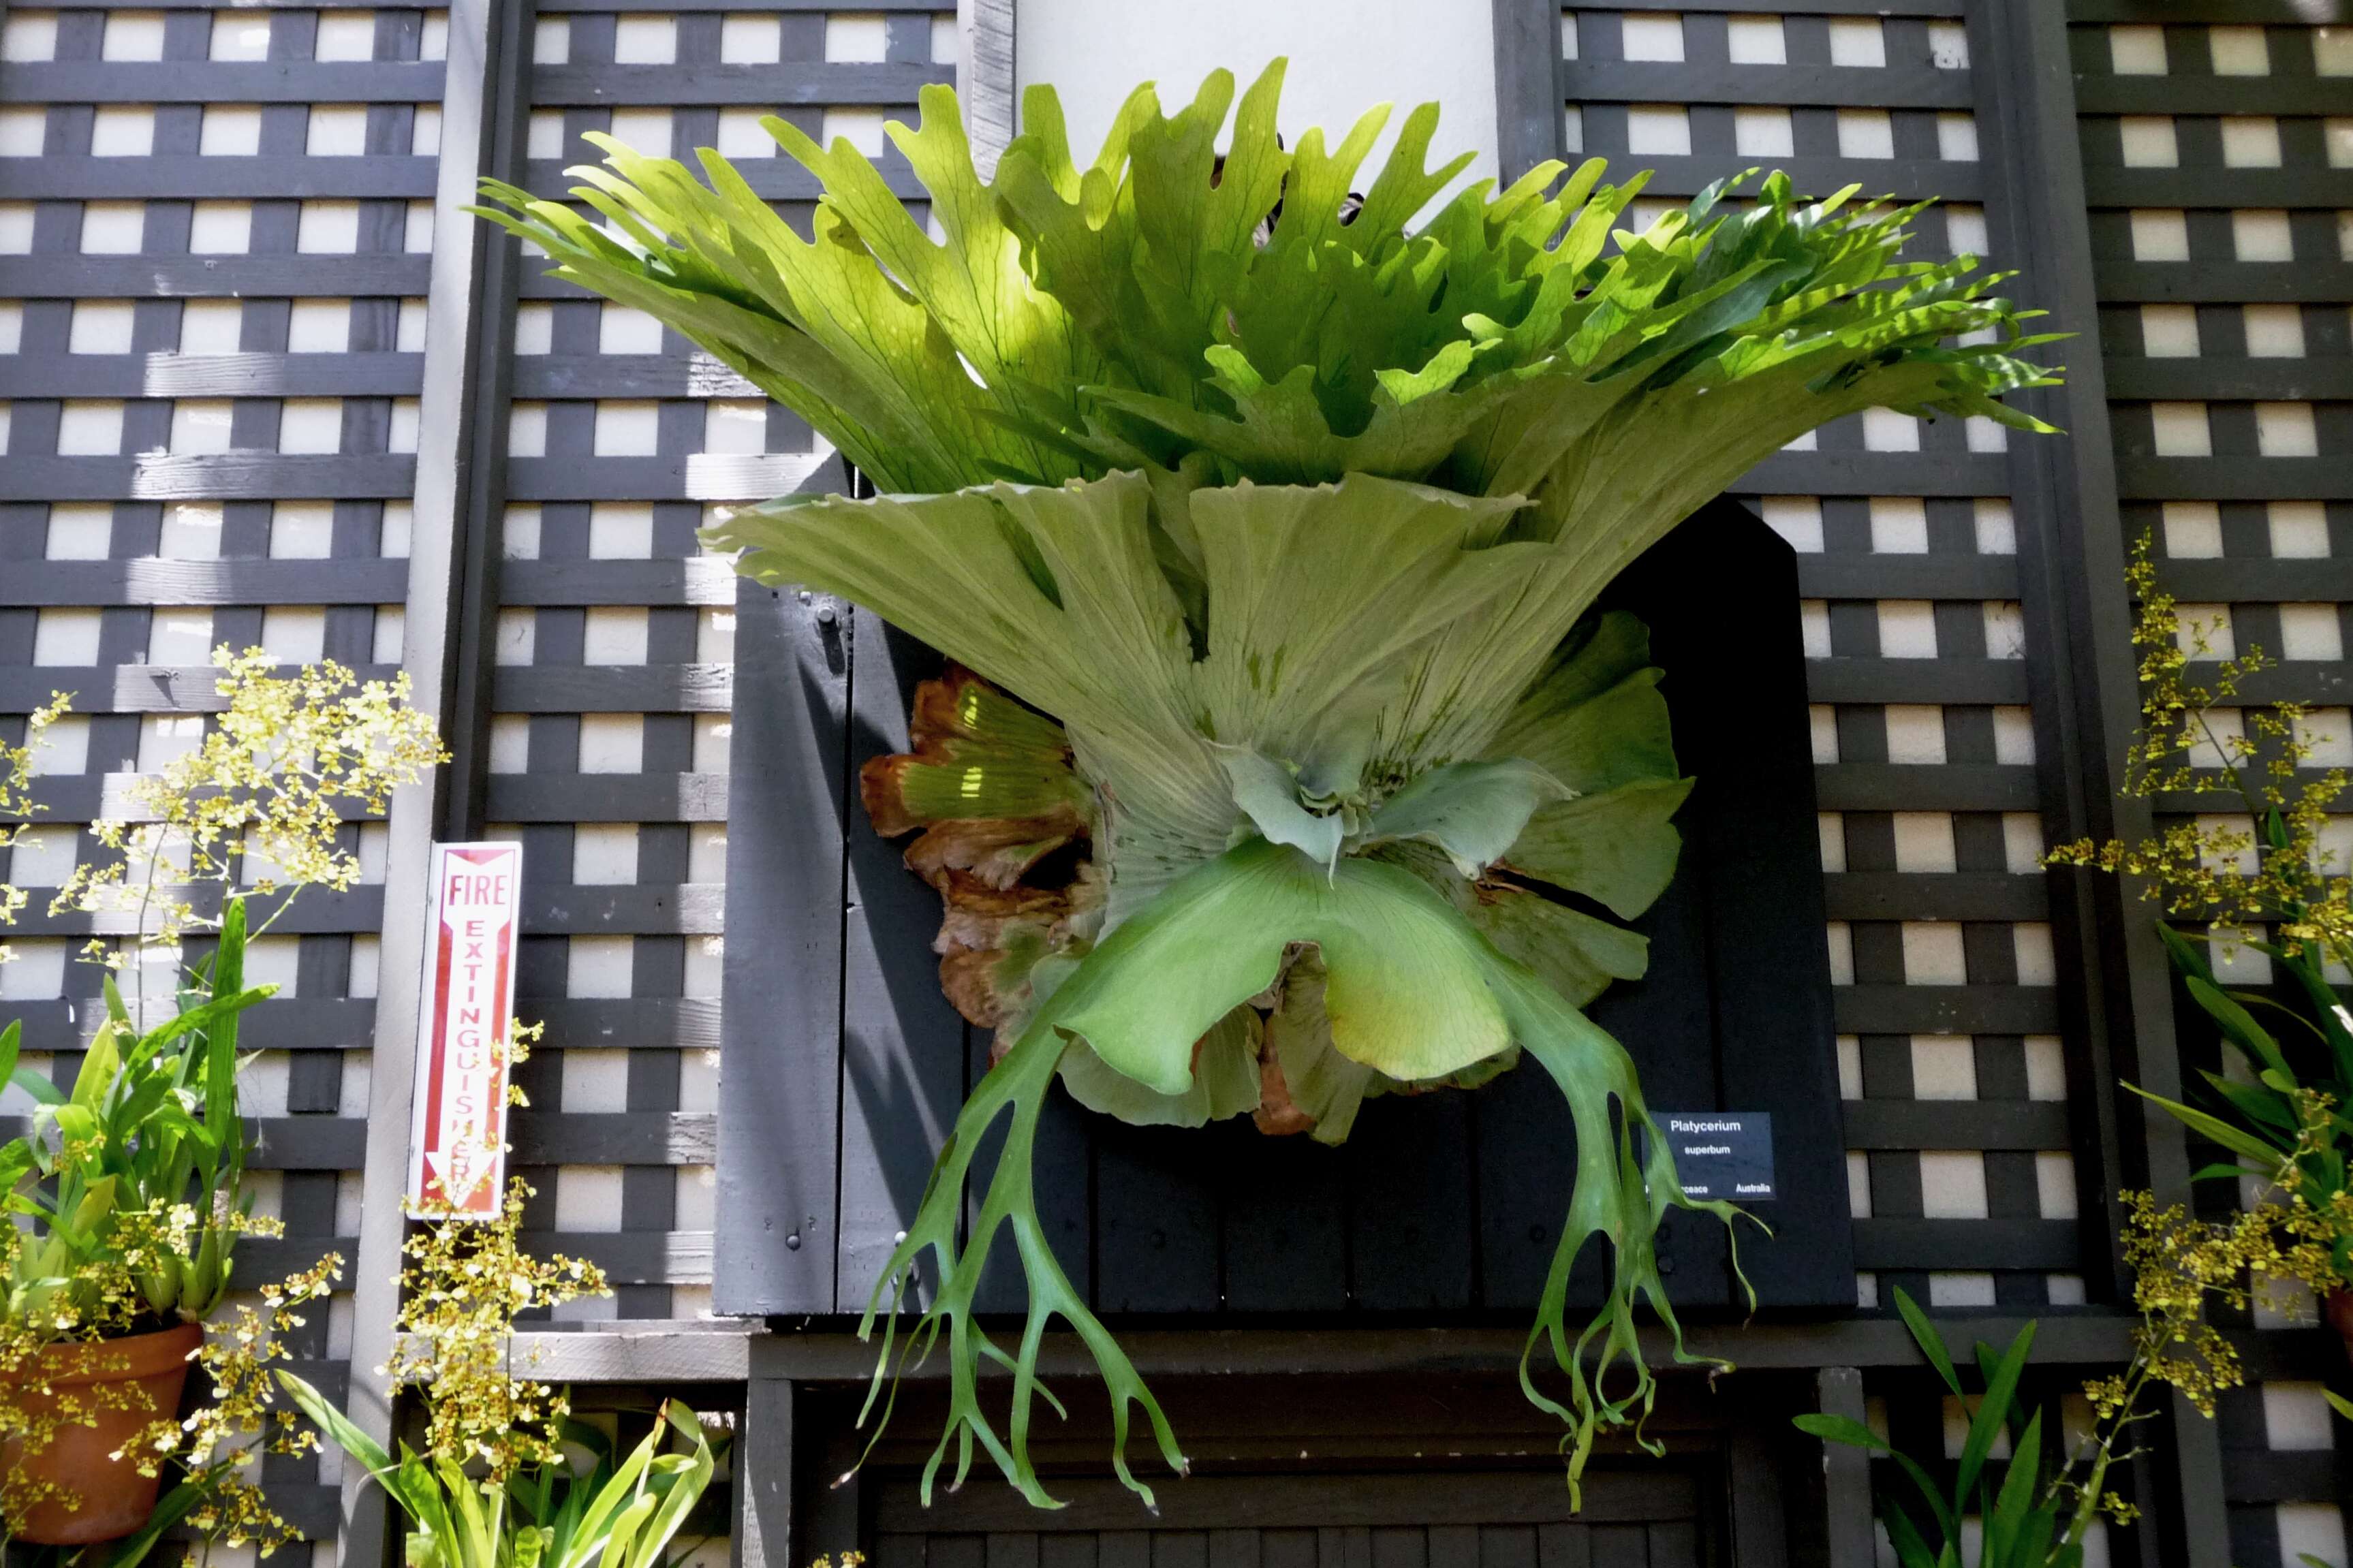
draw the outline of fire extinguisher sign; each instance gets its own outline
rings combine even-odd
[[[512,1031],[521,845],[507,843],[437,844],[432,850],[432,878],[406,1203],[411,1215],[490,1221],[500,1215],[504,1184],[507,1096]]]

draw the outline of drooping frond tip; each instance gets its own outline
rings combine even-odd
[[[1809,427],[1870,405],[2044,428],[1999,398],[2052,379],[2015,352],[2050,340],[2014,335],[2018,313],[1969,255],[1938,262],[1900,260],[1917,208],[1800,197],[1785,174],[1744,172],[1635,226],[1631,205],[1649,176],[1605,185],[1602,163],[1545,163],[1500,191],[1492,179],[1452,185],[1466,159],[1428,167],[1437,106],[1414,109],[1378,170],[1366,158],[1390,111],[1376,107],[1334,145],[1314,129],[1287,147],[1274,128],[1280,60],[1236,100],[1231,75],[1213,72],[1192,102],[1167,115],[1148,86],[1131,96],[1092,165],[1075,163],[1051,88],[1030,89],[1019,135],[985,183],[975,169],[952,89],[925,88],[918,125],[886,128],[929,197],[921,221],[871,161],[839,139],[827,149],[779,119],[766,128],[824,186],[806,234],[778,216],[727,161],[702,149],[701,174],[596,135],[605,163],[575,168],[570,205],[490,181],[481,214],[546,251],[558,275],[664,320],[800,414],[890,491],[931,493],[999,479],[1048,483],[1153,467],[1218,481],[1316,482],[1363,470],[1482,494],[1537,494],[1577,470],[1580,447],[1663,399],[1736,392],[1710,409],[1711,449],[1754,460]]]

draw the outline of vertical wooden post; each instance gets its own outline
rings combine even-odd
[[[1876,1559],[1873,1533],[1872,1486],[1867,1455],[1861,1450],[1827,1443],[1823,1445],[1828,1568],[1873,1568]],[[1866,1417],[1860,1370],[1850,1367],[1824,1367],[1817,1373],[1818,1405],[1821,1413],[1862,1423]]]
[[[503,415],[502,403],[480,397],[486,337],[495,343],[504,325],[486,305],[485,274],[504,237],[464,214],[482,174],[511,164],[531,6],[491,0],[451,0],[439,166],[403,649],[416,707],[436,716],[461,761],[480,748],[460,724],[475,722],[457,689],[473,486],[479,464],[497,459],[479,440],[481,419]],[[375,1013],[363,1213],[353,1284],[354,1310],[347,1414],[380,1442],[391,1436],[394,1395],[385,1371],[393,1350],[411,1105],[430,845],[463,788],[459,769],[442,769],[427,783],[396,793],[390,808],[379,986]],[[356,1465],[346,1465],[342,1492],[344,1568],[379,1568],[390,1552],[384,1495]]]

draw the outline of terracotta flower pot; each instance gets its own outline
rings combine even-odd
[[[2323,1301],[2323,1318],[2327,1324],[2337,1331],[2344,1342],[2349,1361],[2353,1359],[2353,1288],[2341,1288],[2330,1292]]]
[[[47,1386],[77,1396],[92,1423],[63,1423],[41,1452],[26,1456],[20,1436],[0,1442],[0,1471],[52,1482],[68,1497],[50,1496],[34,1506],[16,1539],[40,1544],[79,1545],[118,1539],[142,1528],[153,1511],[162,1478],[141,1475],[132,1458],[110,1458],[140,1430],[155,1420],[176,1414],[193,1353],[203,1342],[200,1325],[184,1324],[166,1330],[112,1341],[56,1344],[42,1352],[41,1377]]]

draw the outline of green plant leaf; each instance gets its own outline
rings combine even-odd
[[[1447,763],[1419,773],[1376,809],[1366,830],[1368,844],[1389,839],[1420,839],[1440,847],[1463,878],[1476,878],[1512,848],[1541,805],[1566,798],[1569,788],[1532,762],[1513,758]]]
[[[1182,1095],[1190,1085],[1193,1046],[1226,1013],[1274,983],[1287,945],[1303,942],[1319,947],[1326,972],[1325,1002],[1335,1047],[1352,1059],[1399,1079],[1438,1078],[1499,1053],[1510,1040],[1503,1014],[1482,975],[1478,940],[1440,900],[1408,872],[1373,860],[1343,859],[1330,877],[1296,850],[1252,838],[1187,876],[1098,944],[1036,1016],[1039,1021],[1085,1038],[1109,1067],[1163,1094]]]
[[[1083,1041],[1074,1041],[1060,1060],[1060,1070],[1064,1086],[1081,1104],[1133,1124],[1196,1127],[1254,1110],[1261,1101],[1261,1084],[1257,1053],[1258,1015],[1247,1007],[1236,1007],[1220,1019],[1196,1043],[1189,1087],[1180,1095],[1161,1094],[1106,1065]]]
[[[1940,1334],[1930,1321],[1906,1291],[1897,1286],[1894,1293],[1900,1316],[1924,1355],[1937,1372],[1949,1392],[1957,1397],[1962,1396],[1964,1391]]]
[[[1505,856],[1510,868],[1596,900],[1622,918],[1632,919],[1654,902],[1672,879],[1682,837],[1670,820],[1691,791],[1692,780],[1644,780],[1599,795],[1547,805],[1535,814]]]
[[[1800,1430],[1823,1440],[1875,1452],[1890,1452],[1890,1445],[1863,1425],[1849,1418],[1825,1413],[1809,1412],[1792,1416],[1793,1424]]]
[[[1298,849],[1315,864],[1329,870],[1339,857],[1345,832],[1345,821],[1338,812],[1312,813],[1300,800],[1300,782],[1285,765],[1256,751],[1236,746],[1219,746],[1216,757],[1229,778],[1235,804],[1267,841]]]

